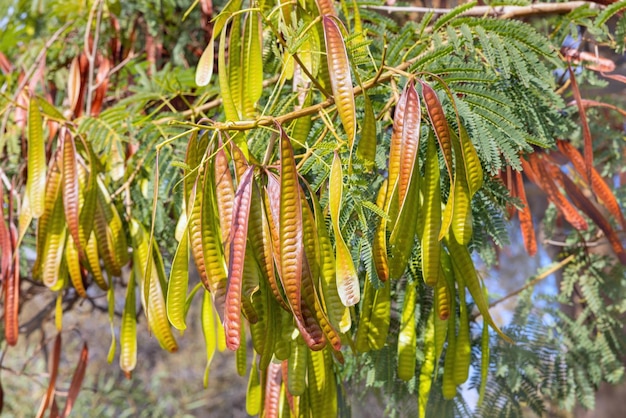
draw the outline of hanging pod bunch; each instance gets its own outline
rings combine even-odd
[[[71,284],[80,296],[86,297],[86,290],[92,281],[105,291],[110,285],[104,276],[101,262],[109,278],[122,275],[122,269],[129,261],[126,227],[102,180],[98,178],[98,163],[89,143],[65,128],[58,130],[56,146],[48,163],[37,149],[38,143],[43,143],[43,134],[41,114],[38,109],[38,101],[33,100],[30,105],[29,132],[29,141],[32,145],[28,165],[33,177],[31,186],[27,186],[27,200],[22,210],[37,220],[36,257],[32,273],[34,278],[40,280],[51,289],[59,291]],[[44,177],[43,186],[40,190],[38,177]]]
[[[327,403],[323,399],[336,397],[337,388],[333,357],[341,361],[342,333],[350,331],[351,319],[347,304],[358,301],[359,283],[351,254],[336,241],[336,250],[332,245],[317,194],[299,177],[291,140],[281,125],[276,123],[279,156],[275,169],[252,164],[234,142],[224,144],[218,135],[191,134],[187,149],[185,178],[183,182],[187,222],[181,225],[181,238],[174,256],[168,283],[161,282],[159,254],[149,250],[148,235],[141,225],[133,220],[134,265],[149,266],[144,269],[134,268],[134,274],[141,288],[150,289],[148,307],[157,302],[159,285],[166,302],[166,316],[174,327],[182,331],[186,328],[186,315],[195,290],[189,292],[187,260],[193,258],[204,288],[202,321],[207,347],[207,374],[215,350],[221,346],[237,352],[237,369],[240,374],[249,373],[247,410],[256,412],[261,408],[290,408],[304,412],[312,408],[336,411],[336,402]],[[335,222],[341,202],[342,162],[337,158],[333,176],[340,179],[331,201],[331,217]],[[273,381],[268,379],[278,361],[281,369],[280,392],[292,400],[284,404],[275,404]],[[255,351],[252,366],[246,362],[247,328]],[[147,313],[151,328],[161,327],[161,311]],[[173,348],[174,340],[170,338],[169,327],[162,327],[161,344]],[[132,333],[133,321],[124,320],[124,336]],[[128,370],[134,364],[130,355],[124,357]],[[335,238],[342,236],[336,223]],[[133,304],[127,303],[128,318]],[[129,347],[125,352],[132,353],[132,343]]]

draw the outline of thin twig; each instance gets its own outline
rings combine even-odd
[[[603,7],[597,3],[586,1],[571,1],[573,2],[555,3],[536,3],[526,6],[499,6],[495,7],[487,6],[476,6],[462,13],[462,16],[494,16],[503,19],[507,19],[523,17],[534,15],[549,14],[562,14],[570,12],[579,7],[587,5],[591,8],[598,8]],[[383,11],[389,13],[424,13],[447,14],[454,10],[446,8],[435,8],[408,6],[387,6],[365,5],[361,8]]]
[[[94,4],[90,12],[88,23],[88,27],[85,33],[85,51],[89,65],[86,104],[86,115],[91,115],[91,109],[92,95],[95,90],[94,82],[95,72],[95,63],[99,39],[99,35],[102,13],[102,1],[97,0]],[[89,39],[91,22],[93,17],[93,12],[97,6],[97,12],[96,23],[93,43],[90,51],[86,51],[89,47]]]
[[[547,270],[540,274],[539,274],[529,281],[522,287],[508,294],[503,297],[492,302],[489,306],[491,308],[517,295],[527,289],[536,285],[536,284],[550,276],[552,274],[558,271],[574,260],[575,256],[572,254],[567,257],[558,263],[553,265]]]
[[[74,21],[68,21],[51,36],[46,42],[35,59],[35,60],[20,83],[12,98],[13,105],[17,100],[22,91],[30,81],[33,74],[39,66],[41,62],[45,57],[47,51],[51,46]],[[10,104],[4,115],[0,129],[0,150],[4,150],[5,140],[5,132],[9,116],[11,113],[12,107]]]

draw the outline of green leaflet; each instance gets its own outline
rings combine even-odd
[[[512,343],[512,340],[502,332],[493,320],[489,312],[489,307],[486,300],[468,249],[464,246],[458,243],[454,239],[450,239],[445,241],[450,253],[455,276],[463,275],[466,287],[470,292],[479,311],[484,318],[505,341]]]

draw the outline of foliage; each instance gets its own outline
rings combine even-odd
[[[59,364],[62,318],[78,299],[106,298],[111,328],[110,363],[118,355],[122,371],[130,378],[138,362],[137,327],[141,317],[163,349],[176,352],[178,332],[199,321],[207,346],[206,386],[215,350],[235,350],[238,373],[249,378],[246,408],[249,414],[332,416],[347,414],[344,382],[362,382],[390,399],[387,414],[401,414],[397,406],[409,399],[407,415],[462,416],[473,413],[459,386],[468,380],[481,393],[476,413],[519,417],[525,407],[540,415],[548,402],[568,412],[578,404],[593,409],[595,389],[603,382],[619,383],[622,378],[623,266],[626,256],[620,236],[626,225],[620,206],[623,147],[620,103],[586,98],[585,84],[624,83],[612,60],[584,52],[582,30],[607,50],[624,51],[623,1],[604,8],[553,3],[565,13],[536,20],[514,18],[544,11],[516,5],[507,16],[469,3],[443,14],[423,13],[418,22],[399,22],[377,12],[372,2],[313,0],[285,3],[228,1],[214,15],[211,2],[164,1],[157,10],[148,2],[92,1],[72,8],[62,1],[47,1],[44,15],[40,3],[17,0],[0,9],[0,55],[1,177],[0,270],[4,293],[4,333],[7,346],[18,343],[22,308],[42,286],[56,293],[55,324],[59,332],[50,362],[50,383],[39,412],[58,407],[54,389]],[[524,245],[530,257],[540,251],[526,190],[534,182],[551,204],[543,228],[549,239],[566,234],[562,254],[556,255],[552,272],[562,268],[561,292],[552,297],[522,292],[512,323],[501,331],[489,311],[488,294],[476,266],[477,254],[490,264],[495,261],[495,249],[508,243],[507,221],[517,212]],[[87,360],[78,363],[62,415],[70,413]],[[600,238],[611,248],[604,254],[591,254],[589,243]],[[202,301],[201,315],[187,316],[194,297]],[[528,282],[529,290],[547,273]],[[191,281],[195,269],[201,281]]]

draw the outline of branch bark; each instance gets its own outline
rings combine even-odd
[[[570,12],[575,9],[588,4],[590,8],[598,8],[602,7],[597,2],[585,1],[572,1],[563,3],[536,3],[526,6],[498,6],[494,7],[488,6],[477,6],[470,9],[463,13],[462,16],[492,16],[504,19],[518,18],[535,15],[556,14],[562,14]],[[383,11],[389,13],[426,13],[431,12],[437,14],[446,14],[455,9],[406,6],[384,6],[366,5],[361,8]]]

